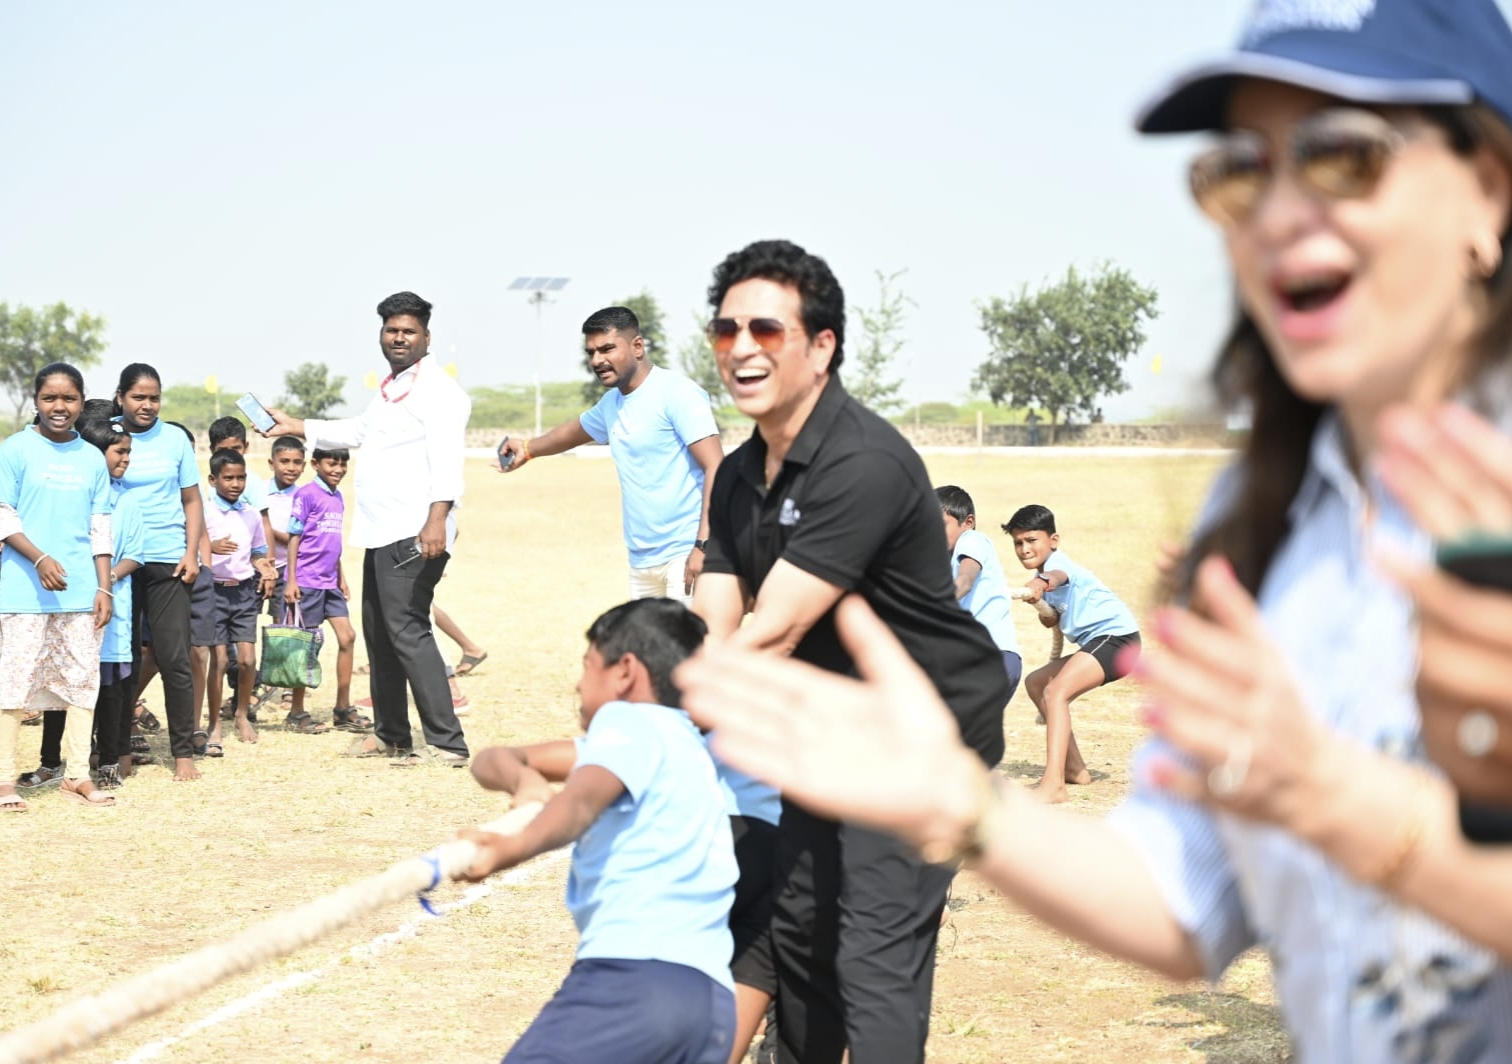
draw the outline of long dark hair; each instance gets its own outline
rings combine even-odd
[[[1252,428],[1237,462],[1238,492],[1226,512],[1192,543],[1183,585],[1188,589],[1196,563],[1209,554],[1227,556],[1239,579],[1252,595],[1258,595],[1270,566],[1290,529],[1289,511],[1307,469],[1312,436],[1327,406],[1299,396],[1287,383],[1253,321],[1241,308],[1219,355],[1211,378],[1221,402],[1228,408],[1249,406]],[[1506,263],[1509,232],[1502,232],[1503,264],[1485,283],[1486,318],[1472,348],[1463,384],[1512,355],[1512,270]],[[1422,113],[1446,132],[1452,151],[1467,156],[1482,146],[1494,151],[1512,171],[1512,130],[1490,110],[1479,106],[1423,109]]]

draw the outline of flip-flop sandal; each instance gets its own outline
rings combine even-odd
[[[18,794],[13,793],[0,796],[0,813],[17,813],[26,812],[28,808],[28,802]]]
[[[129,748],[131,753],[136,754],[149,754],[151,750],[150,744],[143,736],[137,735],[131,735],[129,742]]]
[[[307,711],[297,714],[291,714],[286,717],[284,723],[286,729],[301,734],[314,735],[327,733],[332,729],[328,723],[315,720]]]
[[[209,740],[209,732],[202,730],[197,730],[192,733],[191,740],[192,750],[195,757],[205,757]]]
[[[465,676],[471,674],[476,668],[488,658],[488,654],[485,650],[482,654],[475,656],[464,654],[460,662],[453,669],[455,676]]]
[[[43,711],[37,710],[29,710],[23,717],[21,723],[27,726],[36,726],[42,724],[43,715]]]
[[[333,709],[332,724],[338,730],[356,733],[365,733],[371,730],[373,726],[373,721],[364,716],[353,707]]]
[[[92,808],[102,808],[114,806],[116,802],[116,796],[112,794],[95,787],[88,794],[80,793],[69,785],[75,781],[65,780],[60,792],[65,799]]]
[[[340,756],[347,758],[392,758],[407,755],[410,751],[393,747],[372,735],[368,735],[355,740]]]
[[[220,758],[224,757],[224,750],[221,742],[211,741],[206,744],[205,755],[212,758]]]
[[[136,711],[135,722],[142,731],[149,734],[155,734],[160,730],[161,724],[158,718],[147,707],[146,699],[140,699],[136,704]]]

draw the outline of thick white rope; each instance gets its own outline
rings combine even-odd
[[[460,878],[476,858],[477,846],[460,838],[444,844],[426,854],[400,861],[378,875],[345,887],[305,905],[270,918],[229,939],[212,944],[155,969],[121,981],[99,993],[76,1000],[40,1020],[0,1036],[0,1064],[40,1064],[85,1047],[135,1021],[168,1008],[229,977],[295,951],[386,905],[421,894],[445,881]],[[509,835],[521,831],[543,807],[533,802],[481,827],[485,831]]]

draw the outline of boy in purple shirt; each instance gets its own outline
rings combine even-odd
[[[257,735],[249,719],[250,696],[255,682],[255,646],[259,600],[272,590],[273,570],[268,558],[262,514],[242,498],[247,480],[245,458],[235,450],[221,449],[211,456],[209,484],[213,490],[205,507],[205,526],[208,540],[228,543],[231,550],[212,554],[212,573],[214,585],[214,642],[211,648],[209,691],[220,691],[229,665],[229,647],[235,644],[237,655],[235,723],[242,742],[257,742]],[[222,756],[219,700],[211,699],[205,750],[208,756]]]
[[[348,472],[349,453],[348,449],[314,450],[311,455],[315,478],[294,493],[288,527],[289,536],[285,596],[288,610],[298,609],[303,627],[316,628],[328,620],[338,641],[336,706],[332,721],[337,729],[359,733],[368,731],[372,724],[351,705],[350,690],[356,634],[349,620],[348,587],[341,564],[343,540],[344,500],[337,487]],[[305,688],[292,688],[292,703],[285,725],[304,734],[320,734],[331,726],[314,720],[304,708]]]

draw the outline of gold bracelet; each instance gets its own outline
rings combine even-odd
[[[1428,824],[1427,800],[1429,789],[1428,779],[1420,772],[1414,772],[1413,790],[1410,797],[1406,823],[1402,829],[1395,849],[1375,873],[1362,878],[1365,884],[1383,892],[1389,892],[1410,866],[1422,843]]]
[[[983,768],[978,771],[976,778],[976,795],[973,816],[957,838],[950,840],[938,840],[927,843],[920,848],[920,857],[932,864],[957,864],[965,860],[978,858],[984,855],[1005,823],[1008,815],[1008,793],[1005,785],[999,783],[992,771]]]
[[[528,438],[527,440],[522,441],[522,452],[521,464],[532,459]]]

